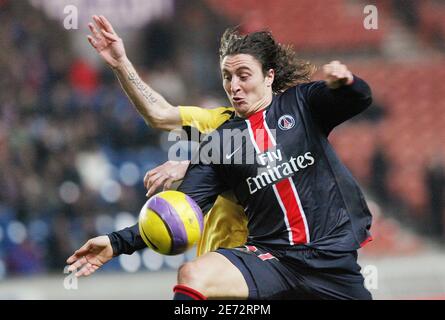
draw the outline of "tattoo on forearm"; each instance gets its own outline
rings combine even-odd
[[[128,80],[134,84],[139,91],[150,104],[154,104],[158,102],[158,101],[155,96],[154,98],[153,92],[149,89],[147,85],[144,84],[138,75],[134,72],[129,71],[131,72],[128,72]]]

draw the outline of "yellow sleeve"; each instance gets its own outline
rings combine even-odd
[[[212,109],[207,109],[198,107],[190,106],[179,106],[179,109],[182,122],[182,126],[188,126],[196,128],[200,132],[205,134],[209,133],[213,131],[220,126],[232,116],[234,109],[230,107],[220,107]]]

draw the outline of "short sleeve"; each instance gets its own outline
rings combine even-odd
[[[190,127],[198,129],[200,133],[206,134],[212,132],[220,126],[229,119],[231,118],[234,112],[234,109],[229,107],[221,107],[212,109],[208,109],[192,106],[179,106],[179,109],[183,127]]]

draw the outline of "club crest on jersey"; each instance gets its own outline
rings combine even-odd
[[[284,115],[280,117],[278,121],[278,125],[281,130],[288,130],[294,127],[295,123],[295,119],[290,115]]]

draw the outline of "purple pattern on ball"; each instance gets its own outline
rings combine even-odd
[[[185,227],[179,216],[174,208],[164,199],[160,197],[154,197],[148,204],[148,208],[152,210],[158,214],[164,222],[172,238],[172,243],[171,254],[175,254],[179,253],[183,251],[187,248],[188,244],[188,239]]]
[[[185,195],[186,199],[193,210],[195,214],[199,224],[201,232],[202,232],[203,228],[203,216],[202,212],[200,208],[197,204],[192,198],[187,195]]]

